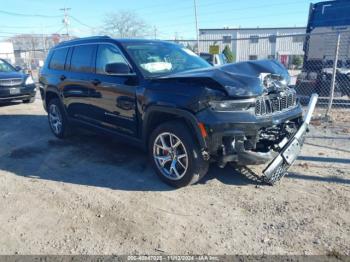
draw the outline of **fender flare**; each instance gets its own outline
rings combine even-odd
[[[46,96],[48,92],[57,95],[58,98],[63,108],[64,112],[68,118],[68,114],[66,106],[64,104],[62,95],[58,89],[56,87],[52,86],[47,86],[45,92],[45,100],[43,101],[44,103],[45,108],[47,111],[46,104],[47,106],[47,101]]]
[[[147,132],[149,120],[149,116],[151,116],[153,112],[158,112],[170,114],[185,119],[186,121],[194,131],[194,134],[200,146],[201,151],[205,150],[207,149],[207,145],[206,141],[202,136],[201,131],[199,127],[199,123],[194,114],[185,110],[173,107],[167,106],[151,105],[153,106],[148,107],[145,113],[142,124],[142,140],[144,141],[145,147],[147,143],[147,139],[149,134]]]

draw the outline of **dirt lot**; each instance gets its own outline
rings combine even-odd
[[[152,170],[145,154],[136,149],[109,139],[77,131],[76,136],[64,141],[57,140],[50,133],[45,113],[42,108],[41,101],[37,100],[33,105],[14,104],[0,107],[0,254],[204,254],[315,254],[338,253],[350,255],[350,122],[325,125],[315,121],[299,160],[291,170],[291,174],[274,187],[260,185],[229,167],[222,169],[212,166],[208,175],[200,184],[176,190],[161,183]]]

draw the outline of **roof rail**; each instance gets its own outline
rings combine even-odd
[[[63,45],[65,44],[77,42],[79,41],[99,39],[111,39],[111,37],[106,35],[102,35],[104,36],[94,36],[78,38],[73,39],[60,42],[57,46]]]

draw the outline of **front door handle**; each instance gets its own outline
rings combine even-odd
[[[92,80],[92,84],[96,86],[100,84],[101,82],[101,81],[97,79],[93,79],[95,80]]]
[[[65,75],[61,75],[60,78],[61,81],[63,81],[67,78],[66,77]]]

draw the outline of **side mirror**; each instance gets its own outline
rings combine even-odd
[[[105,66],[105,72],[109,74],[116,74],[123,75],[132,73],[130,68],[127,64],[123,63],[110,63]]]
[[[21,71],[23,69],[21,67],[17,65],[16,67],[15,65],[15,70],[17,71]]]

